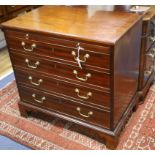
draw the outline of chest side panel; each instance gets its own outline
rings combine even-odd
[[[141,26],[142,24],[140,20],[139,22],[132,27],[117,43],[115,47],[114,60],[114,126],[116,125],[123,115],[123,114],[130,104],[132,104],[132,100],[133,100],[137,92],[138,86],[139,69],[140,55],[140,46],[141,30]]]

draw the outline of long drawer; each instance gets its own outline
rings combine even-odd
[[[11,52],[10,54],[14,67],[19,68],[17,67],[22,67],[22,68],[39,72],[46,74],[56,75],[57,76],[65,78],[63,79],[73,80],[76,82],[80,82],[83,86],[83,84],[85,85],[89,84],[108,89],[110,89],[110,77],[109,73],[105,72],[101,72],[96,70],[92,70],[85,68],[82,69],[82,70],[75,66],[70,65],[55,61],[43,59],[39,57],[34,57],[22,54]]]
[[[95,109],[88,106],[83,105],[78,102],[73,101],[64,99],[65,98],[60,98],[60,97],[55,95],[46,93],[42,91],[40,91],[36,89],[32,89],[27,87],[19,86],[19,90],[21,98],[21,100],[27,103],[32,104],[33,104],[44,109],[45,109],[58,112],[63,114],[68,115],[71,117],[74,117],[81,120],[106,128],[110,128],[110,113],[108,112]]]
[[[103,68],[109,70],[110,68],[110,55],[111,51],[110,47],[98,46],[89,44],[74,42],[63,40],[52,38],[48,40],[45,38],[41,36],[32,35],[30,34],[32,40],[28,39],[24,39],[23,35],[27,35],[25,34],[26,33],[9,31],[7,36],[8,38],[8,45],[10,49],[14,49],[24,53],[30,54],[34,56],[39,55],[46,57],[51,57],[55,59],[62,60],[75,64],[78,66],[77,62],[78,52],[79,50],[79,58],[81,61],[81,65],[84,66],[88,65],[89,66],[98,67]]]
[[[80,101],[86,103],[84,104],[89,104],[94,106],[97,107],[101,106],[105,108],[110,109],[110,93],[108,92],[101,91],[90,88],[83,85],[77,85],[75,82],[74,84],[66,81],[55,78],[51,78],[53,77],[51,75],[50,78],[48,76],[44,76],[37,73],[31,71],[27,72],[22,70],[16,69],[15,70],[16,78],[18,83],[29,86],[30,87],[34,87],[34,88],[50,92],[55,93],[62,95],[67,98],[69,97],[73,99],[80,100]]]

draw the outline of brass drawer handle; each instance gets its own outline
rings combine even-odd
[[[83,81],[87,81],[89,77],[90,79],[91,75],[92,74],[88,73],[85,75],[85,78],[78,77],[78,72],[75,70],[73,70],[73,73],[77,79]]]
[[[148,54],[145,55],[149,56],[154,59],[155,57],[155,48],[152,48]]]
[[[31,49],[26,48],[25,45],[26,45],[25,42],[22,41],[21,44],[24,50],[27,51],[31,52],[35,49],[33,48],[36,48],[36,44],[34,42],[31,46]]]
[[[76,52],[74,51],[73,50],[71,54],[73,55],[74,59],[77,63],[79,67],[79,68],[83,69],[82,68],[81,62],[86,62],[86,60],[91,56],[89,54],[85,54],[84,58],[83,59],[82,61],[80,58],[80,51],[85,49],[81,47],[79,42],[76,46],[77,51]]]
[[[146,71],[144,72],[145,76],[150,76],[152,72],[153,71]]]
[[[91,111],[89,111],[87,115],[81,113],[81,109],[82,108],[78,107],[76,109],[82,117],[89,118],[92,114],[93,116],[93,112]]]
[[[153,42],[155,41],[155,36],[153,37],[149,37],[149,40]]]
[[[155,54],[155,48],[152,48],[151,51],[151,53]]]
[[[155,58],[155,54],[151,53],[150,53],[146,54],[146,55],[154,59]]]
[[[87,93],[86,96],[84,96],[80,95],[80,91],[77,87],[75,90],[75,92],[76,92],[78,97],[83,99],[87,99],[85,100],[90,99],[88,98],[92,96],[92,93],[90,92]]]
[[[28,67],[34,69],[36,69],[40,64],[40,62],[39,61],[35,61],[37,62],[33,65],[31,65],[30,66],[29,61],[28,59],[25,59],[25,63],[26,62]]]
[[[33,99],[37,102],[39,103],[43,103],[46,99],[46,97],[44,95],[41,99],[41,100],[36,99],[36,94],[32,94]]]
[[[144,72],[145,76],[150,76],[152,74],[154,67],[154,65],[152,65],[151,67],[150,65],[150,70],[147,70]]]
[[[89,54],[85,54],[83,58],[83,60],[79,59],[80,62],[86,62],[87,59],[91,57],[90,56]],[[77,60],[76,53],[75,51],[72,51],[72,56],[73,54],[74,60],[78,61]]]
[[[29,76],[28,78],[30,81],[30,83],[36,86],[40,86],[40,85],[43,81],[44,80],[40,79],[39,78],[38,83],[33,82],[33,80],[32,76]]]

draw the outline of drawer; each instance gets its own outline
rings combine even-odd
[[[25,7],[26,6],[16,5],[7,5],[6,8],[8,13],[10,13],[21,9]]]
[[[82,43],[68,41],[51,38],[51,40],[43,40],[43,37],[35,36],[32,35],[32,40],[28,39],[20,39],[23,37],[20,33],[20,32],[15,35],[9,31],[9,34],[7,34],[7,37],[9,48],[17,50],[19,50],[22,52],[33,55],[41,55],[45,57],[51,57],[55,59],[66,61],[77,65],[77,60],[78,54],[82,66],[88,65],[89,66],[98,67],[108,69],[110,69],[110,47],[107,47],[94,45]],[[21,38],[14,38],[15,36],[20,37],[22,37]],[[13,38],[8,36],[14,36]],[[48,41],[50,42],[45,42]]]
[[[94,70],[87,68],[79,69],[79,67],[69,65],[69,64],[62,63],[55,61],[50,60],[42,59],[39,57],[34,57],[17,53],[13,52],[10,53],[11,59],[13,64],[16,68],[21,67],[25,69],[32,70],[38,72],[44,73],[45,74],[58,76],[61,78],[63,78],[69,80],[74,80],[74,82],[80,83],[83,85],[88,85],[86,84],[93,85],[107,89],[110,89],[110,77],[109,73],[105,72],[102,72]]]
[[[110,113],[106,111],[102,111],[91,107],[80,104],[80,102],[77,102],[65,99],[55,95],[46,93],[42,91],[40,91],[36,89],[31,89],[27,87],[19,86],[19,90],[20,96],[22,101],[31,104],[33,104],[41,108],[60,113],[68,116],[71,117],[82,120],[83,121],[91,123],[101,127],[110,128]]]
[[[50,79],[48,76],[44,76],[40,74],[31,71],[27,72],[17,69],[15,71],[16,78],[18,82],[18,83],[29,86],[30,87],[34,87],[34,88],[50,92],[55,93],[62,95],[67,98],[69,97],[73,99],[79,100],[80,102],[84,102],[85,104],[89,104],[96,107],[97,106],[101,106],[105,108],[110,109],[110,93],[93,89],[93,88],[86,87],[83,85],[77,85],[76,83],[72,83],[62,80],[57,79],[59,78],[52,78],[50,75]]]

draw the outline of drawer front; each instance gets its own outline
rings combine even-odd
[[[110,128],[110,113],[108,112],[95,109],[92,108],[88,106],[85,106],[77,102],[61,98],[58,96],[52,94],[48,94],[44,92],[36,90],[37,89],[31,89],[27,87],[19,86],[19,91],[21,99],[24,102],[26,102],[30,104],[33,104],[44,109],[46,109],[60,113],[65,114],[63,115],[68,115],[77,119],[97,125],[102,127],[109,128]]]
[[[89,104],[96,107],[97,106],[102,106],[102,107],[110,109],[110,93],[96,90],[91,88],[79,85],[78,86],[75,82],[74,84],[66,81],[58,80],[60,79],[44,76],[43,76],[40,74],[35,73],[31,71],[27,72],[17,69],[15,71],[17,82],[26,85],[30,87],[34,87],[34,88],[59,94],[63,95],[65,97],[69,97],[73,99],[79,100],[80,102],[84,102],[85,104]]]
[[[11,51],[10,56],[12,63],[13,66],[18,68],[19,67],[23,67],[25,69],[29,70],[36,71],[44,73],[46,73],[50,74],[51,70],[51,68],[54,68],[54,63],[52,67],[52,65],[53,64],[45,60],[41,59],[37,57],[32,57],[25,55],[19,54],[12,52]]]
[[[146,51],[145,62],[144,71],[144,75],[143,86],[144,86],[149,78],[152,74],[154,69],[155,54],[155,44],[154,47],[153,45],[147,53]]]
[[[82,69],[82,70],[75,66],[73,66],[66,64],[61,63],[54,61],[50,61],[36,57],[29,56],[27,55],[19,54],[12,52],[10,54],[13,65],[17,67],[22,67],[26,69],[44,73],[47,74],[55,75],[69,80],[73,80],[79,83],[79,81],[82,85],[85,84],[89,84],[101,87],[108,89],[110,89],[110,77],[109,73],[106,73],[88,69],[87,68]]]
[[[52,40],[52,37],[50,43],[46,42],[42,42],[44,41],[42,36],[40,37],[31,37],[35,40],[16,38],[16,39],[9,36],[13,36],[14,36],[14,32],[12,35],[8,34],[7,35],[9,47],[12,49],[19,50],[22,52],[25,52],[32,55],[42,55],[46,57],[53,57],[51,58],[62,60],[78,65],[77,60],[78,57],[82,66],[88,65],[89,66],[98,67],[106,69],[110,69],[110,47],[106,47],[91,45],[83,43],[80,43],[68,41],[59,40],[58,39]],[[21,36],[17,34],[17,37],[21,37]]]

